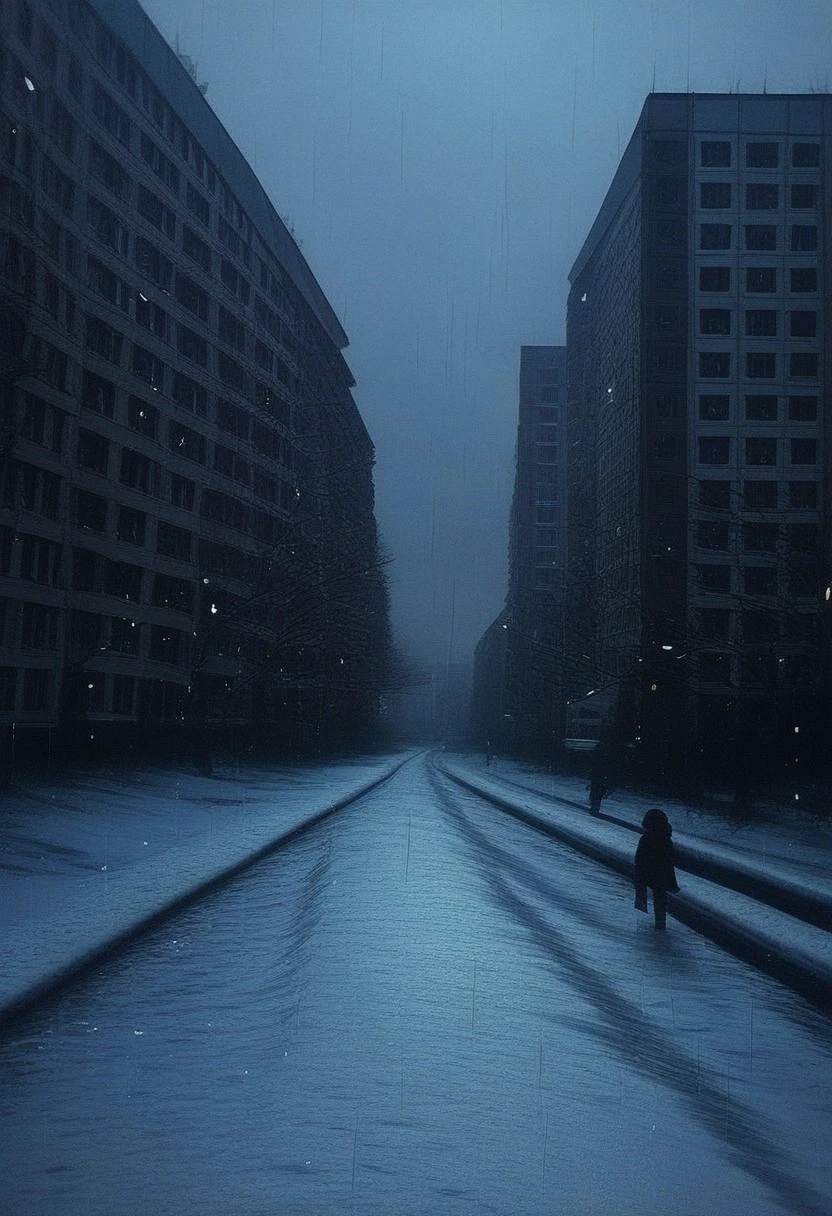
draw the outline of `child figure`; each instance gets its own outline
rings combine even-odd
[[[672,840],[672,828],[665,813],[658,808],[649,808],[642,821],[643,833],[638,844],[635,857],[636,906],[646,911],[646,888],[652,890],[655,928],[661,930],[666,928],[667,893],[679,891],[674,868],[674,854]]]

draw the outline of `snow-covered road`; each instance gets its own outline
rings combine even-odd
[[[380,790],[342,812],[143,940],[18,1029],[0,1047],[0,1160],[4,1216],[331,1214],[616,1213],[626,1216],[818,1216],[832,1212],[832,1032],[828,1021],[798,998],[676,923],[661,937],[634,911],[628,883],[451,784],[419,757]]]

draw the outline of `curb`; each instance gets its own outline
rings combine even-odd
[[[387,770],[336,801],[315,812],[230,862],[223,864],[149,910],[134,915],[105,932],[87,946],[71,945],[72,956],[49,963],[38,977],[18,984],[0,981],[0,1034],[4,1033],[32,1009],[133,941],[214,890],[228,883],[245,871],[333,815],[383,786],[415,757],[411,753]],[[40,918],[34,925],[24,924],[17,930],[20,936],[32,939],[26,943],[27,957],[38,958],[38,936],[42,941],[55,933],[55,922],[50,918]]]
[[[668,897],[668,912],[680,921],[747,963],[792,989],[827,1013],[832,1007],[832,968],[796,948],[787,951],[781,942],[744,924],[727,920],[694,896],[682,894]],[[519,821],[560,841],[583,855],[632,880],[632,863],[619,855],[615,850],[543,818],[491,792],[482,789],[469,779],[449,770],[434,760],[435,766],[442,775],[464,789],[482,798]],[[734,888],[742,892],[743,875],[734,874]],[[830,922],[828,904],[826,908],[826,921],[820,927],[826,929]],[[758,879],[758,890],[766,889],[765,880]],[[711,871],[714,875],[723,868],[716,864]],[[700,870],[699,875],[708,879],[708,874]]]

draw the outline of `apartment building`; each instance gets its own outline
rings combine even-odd
[[[323,734],[333,721],[356,726],[372,719],[387,633],[385,588],[378,566],[372,483],[373,448],[350,393],[354,382],[342,354],[347,338],[307,264],[259,183],[191,76],[134,0],[8,0],[0,20],[0,723],[17,730],[60,726],[84,738],[121,727],[268,723],[277,731]]]
[[[576,698],[599,686],[617,689],[611,711],[622,733],[663,753],[668,763],[760,746],[782,756],[792,755],[797,735],[821,732],[828,681],[828,406],[831,352],[825,326],[829,297],[831,97],[823,95],[653,95],[649,96],[600,211],[571,271],[568,307],[568,539],[567,650],[573,661],[569,693]]]

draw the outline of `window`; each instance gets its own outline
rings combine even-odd
[[[729,141],[703,141],[700,147],[700,162],[702,167],[731,167],[731,145]]]
[[[176,195],[179,191],[179,171],[146,134],[142,133],[140,141],[140,153],[143,160],[160,180]]]
[[[120,363],[123,338],[120,332],[97,317],[91,314],[85,314],[85,348],[116,365]]]
[[[155,406],[146,403],[136,396],[130,395],[128,399],[128,425],[135,431],[151,439],[156,439],[157,429],[158,412]]]
[[[220,275],[222,283],[229,291],[240,299],[243,304],[248,305],[250,296],[250,286],[247,279],[226,259],[221,258]]]
[[[801,481],[790,481],[788,485],[789,495],[789,507],[793,509],[816,509],[818,502],[818,482],[803,480]]]
[[[743,640],[749,644],[760,644],[776,640],[778,631],[776,618],[770,614],[757,611],[744,610],[742,614],[742,620]]]
[[[704,209],[712,209],[729,208],[731,204],[731,184],[720,182],[702,182],[700,186],[700,206]]]
[[[745,332],[747,336],[764,337],[777,336],[777,311],[770,309],[754,309],[745,311]]]
[[[725,395],[702,394],[699,398],[699,415],[700,419],[711,421],[728,419],[729,415],[730,397]]]
[[[703,652],[698,657],[699,675],[702,682],[730,684],[731,666],[731,654],[714,652]]]
[[[751,168],[777,168],[779,161],[779,149],[777,143],[769,142],[749,142],[746,146],[746,167]]]
[[[700,334],[705,335],[729,335],[731,331],[731,313],[729,309],[710,309],[700,309],[699,317],[700,325]]]
[[[121,483],[144,493],[158,493],[159,483],[159,466],[144,455],[125,447],[122,451],[121,457],[120,478]]]
[[[205,417],[207,410],[207,391],[205,387],[181,372],[174,373],[172,397],[179,405],[193,413]]]
[[[195,496],[195,483],[192,479],[173,473],[171,477],[171,503],[176,506],[188,511],[193,511]]]
[[[143,237],[137,236],[134,245],[134,261],[138,270],[153,281],[165,292],[169,294],[171,286],[173,268],[172,263],[157,247]]]
[[[790,552],[805,554],[818,554],[819,534],[817,523],[800,523],[790,525],[788,534],[789,538],[788,547]]]
[[[151,625],[150,632],[149,656],[151,660],[175,665],[179,663],[182,646],[183,636],[180,631],[167,626]]]
[[[697,522],[697,545],[702,548],[721,550],[728,550],[730,542],[730,526],[728,521],[717,521],[708,520]]]
[[[731,584],[731,568],[727,565],[705,564],[701,563],[696,566],[698,585],[703,592],[714,593],[725,593],[730,592]]]
[[[701,378],[726,378],[730,376],[730,363],[731,357],[729,352],[699,352],[699,373]]]
[[[745,438],[745,462],[749,465],[775,465],[777,461],[777,440],[773,438]]]
[[[798,597],[815,597],[818,590],[818,577],[815,562],[804,559],[794,559],[789,569],[789,594]],[[795,656],[788,661],[793,664],[800,661]],[[804,680],[808,673],[803,672]]]
[[[44,711],[47,707],[49,696],[49,683],[50,675],[49,670],[28,668],[23,670],[23,711],[35,712]]]
[[[745,508],[757,510],[768,509],[773,509],[777,507],[778,497],[777,482],[770,480],[756,480],[743,482],[743,504]]]
[[[702,608],[698,612],[700,631],[704,638],[711,640],[727,640],[730,635],[731,614],[728,609]]]
[[[793,184],[791,187],[791,205],[793,209],[813,209],[817,207],[818,201],[818,187],[814,184]]]
[[[246,411],[219,397],[217,404],[217,424],[223,430],[244,440],[249,440],[250,416]]]
[[[244,368],[236,361],[221,351],[217,351],[217,369],[220,380],[225,384],[243,393],[247,392],[248,378]]]
[[[177,350],[184,357],[204,367],[207,366],[208,356],[208,349],[206,340],[198,334],[180,323],[177,328]]]
[[[191,553],[191,532],[166,521],[160,520],[157,525],[157,540],[156,549],[157,553],[183,561],[190,561]]]
[[[76,489],[74,493],[74,523],[81,528],[100,533],[106,532],[107,522],[107,499],[91,493]]]
[[[746,521],[742,523],[743,546],[746,551],[775,552],[777,544],[777,523],[763,523]]]
[[[127,312],[129,308],[131,292],[129,286],[107,266],[92,255],[88,255],[87,262],[87,280],[88,286],[105,299]]]
[[[819,357],[817,353],[807,352],[792,352],[789,356],[789,377],[793,379],[818,379],[818,365]]]
[[[817,410],[818,398],[814,396],[788,396],[788,416],[790,421],[805,422],[814,422],[817,418]]]
[[[667,462],[677,461],[681,455],[681,437],[674,433],[660,433],[655,436],[654,447],[654,455],[657,460]]]
[[[799,268],[790,268],[790,290],[794,293],[814,292],[817,291],[817,270],[815,267]]]
[[[92,195],[87,198],[87,221],[90,228],[100,240],[122,256],[127,257],[129,236],[127,229],[112,211]]]
[[[114,675],[112,689],[112,712],[117,715],[132,715],[134,711],[136,681],[134,677],[123,675]]]
[[[746,269],[746,291],[750,293],[774,293],[777,289],[777,271],[775,267],[751,267]]]
[[[218,333],[221,338],[244,354],[246,350],[246,326],[222,306],[220,306],[218,317]]]
[[[664,419],[675,418],[681,415],[683,407],[682,396],[676,392],[663,391],[656,394],[655,401],[655,412],[657,417]],[[539,435],[541,439],[549,438],[553,441],[557,439],[557,429],[555,425],[539,427]]]
[[[22,605],[21,640],[22,646],[27,649],[48,650],[56,650],[58,618],[57,609],[39,604],[28,602]]]
[[[117,538],[121,541],[138,546],[144,546],[146,533],[146,516],[144,512],[122,504],[119,508],[116,532]]]
[[[777,571],[775,566],[747,566],[744,570],[744,588],[747,593],[761,595],[772,595],[777,593]]]
[[[700,224],[700,248],[704,250],[720,250],[731,249],[731,224]]]
[[[206,442],[204,436],[183,424],[170,420],[168,424],[168,445],[171,450],[186,458],[201,464],[206,464]]]
[[[176,221],[175,212],[169,207],[153,192],[141,184],[138,189],[137,208],[140,214],[150,223],[161,231],[171,240],[175,240]]]
[[[700,436],[698,443],[699,449],[699,463],[707,465],[728,465],[730,458],[730,438],[725,436]]]
[[[194,594],[192,585],[184,580],[170,575],[156,574],[154,578],[151,596],[151,603],[155,606],[168,608],[172,610],[188,613],[193,612],[194,600]]]
[[[775,251],[777,246],[777,230],[776,225],[745,225],[745,242],[747,250],[756,251]]]
[[[657,372],[664,374],[675,373],[681,367],[683,354],[681,348],[672,346],[660,346],[655,353],[655,363]],[[278,375],[280,370],[281,362],[282,361],[278,360]]]
[[[815,168],[819,167],[820,159],[820,147],[818,143],[796,143],[792,145],[792,166],[798,168]]]
[[[78,428],[77,461],[79,466],[94,472],[103,476],[107,475],[109,451],[109,442],[105,437],[84,428]]]
[[[96,81],[92,81],[92,88],[91,109],[94,116],[102,126],[125,146],[130,146],[130,123],[127,116],[104,89]]]
[[[790,441],[790,461],[793,465],[798,464],[802,465],[815,464],[817,459],[817,441],[813,438],[792,438]]]
[[[181,272],[177,270],[175,292],[176,298],[183,306],[202,320],[207,322],[209,315],[209,300],[208,293],[190,278]]]
[[[134,343],[132,347],[130,368],[133,374],[147,383],[157,391],[162,391],[164,383],[164,365],[161,360],[150,351]]]
[[[777,395],[746,395],[745,400],[745,416],[747,420],[772,422],[777,420]]]
[[[791,252],[812,252],[817,250],[817,225],[792,225],[791,229],[790,244]]]
[[[730,507],[732,482],[725,480],[701,480],[699,484],[699,505],[707,508],[726,509]]]
[[[210,206],[208,200],[194,187],[189,183],[187,183],[186,194],[186,204],[189,210],[204,226],[208,227],[210,223]]]
[[[95,141],[91,139],[89,143],[89,167],[90,173],[118,198],[123,201],[129,200],[132,189],[132,180],[115,158],[106,151]]]
[[[49,109],[47,129],[58,147],[71,159],[74,154],[74,123],[72,117],[56,96],[52,95],[49,104]]]
[[[776,374],[776,355],[771,352],[746,352],[746,377],[751,378],[774,378]]]
[[[136,299],[135,318],[138,324],[152,333],[161,341],[168,341],[170,337],[171,327],[170,319],[165,309],[148,299],[143,293],[139,292]]]
[[[656,262],[656,287],[665,290],[675,290],[679,287],[681,276],[681,266],[677,260],[661,259]],[[258,299],[257,303],[267,310],[268,306]],[[278,331],[276,335],[279,339],[279,321],[276,326]],[[258,308],[258,321],[260,312]],[[269,327],[273,332],[273,327]]]
[[[182,231],[182,251],[205,271],[210,274],[212,263],[210,246],[200,238],[188,226],[183,224]]]
[[[17,680],[17,668],[3,665],[0,669],[0,710],[7,712],[13,712],[15,708]]]
[[[23,535],[21,539],[20,578],[55,587],[60,586],[61,570],[61,546],[55,542],[39,537]]]
[[[790,311],[790,337],[816,337],[817,315],[816,311],[803,310],[799,311]]]
[[[751,210],[772,210],[777,208],[779,204],[779,186],[772,184],[748,184],[746,188],[746,209]]]
[[[715,292],[726,292],[730,290],[731,276],[730,267],[712,266],[710,267],[700,267],[699,276],[700,291]]]

